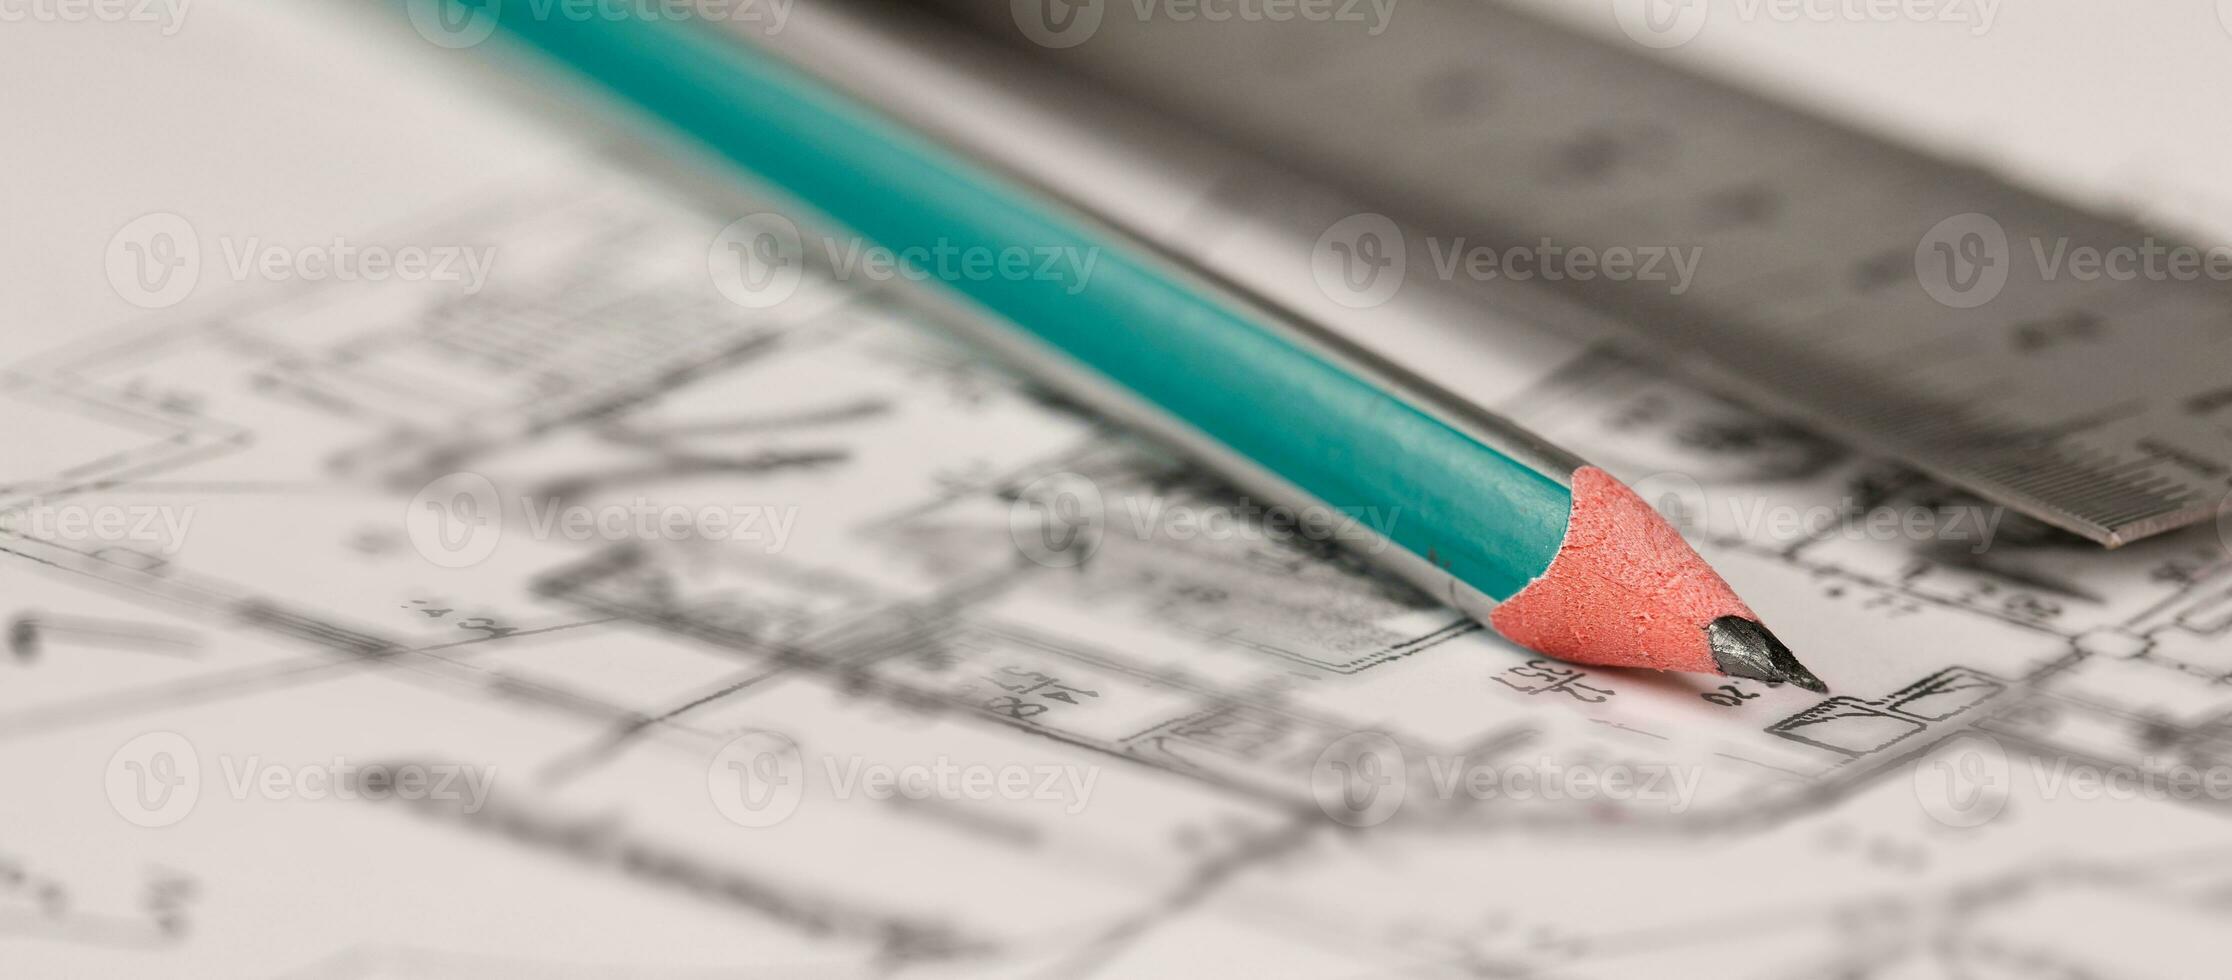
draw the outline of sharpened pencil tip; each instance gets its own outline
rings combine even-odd
[[[1739,616],[1721,616],[1708,625],[1708,639],[1715,662],[1725,674],[1772,682],[1786,682],[1816,693],[1828,693],[1828,686],[1801,664],[1790,650],[1759,622]]]

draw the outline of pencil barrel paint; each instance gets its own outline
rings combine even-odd
[[[838,225],[891,249],[1067,249],[1095,257],[1081,281],[1058,276],[945,280],[964,297],[1332,507],[1356,512],[1398,505],[1404,509],[1387,533],[1400,546],[1493,600],[1508,598],[1542,573],[1562,543],[1572,499],[1558,479],[1535,471],[1296,345],[1240,308],[1205,297],[1157,257],[1093,232],[1091,226],[883,119],[766,54],[688,25],[633,18],[573,20],[526,5],[449,0],[495,17],[508,33],[573,68]]]

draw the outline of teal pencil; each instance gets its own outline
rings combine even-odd
[[[1395,572],[1531,649],[1576,662],[1727,674],[1824,689],[1672,528],[1619,481],[1559,454],[1524,451],[1540,441],[1477,411],[1453,426],[1444,396],[1399,390],[1291,318],[1209,283],[1143,245],[888,120],[763,51],[694,24],[643,15],[568,17],[565,5],[441,0],[453,21],[492,17],[504,34],[546,55],[837,226],[895,251],[1093,255],[1096,261],[1029,276],[941,276],[951,295],[1002,325],[1001,347],[1089,403],[1153,430],[1248,487],[1302,505],[1400,515],[1384,532],[1395,547],[1366,549]]]

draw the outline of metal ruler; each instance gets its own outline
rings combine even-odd
[[[1019,30],[1030,4],[948,4],[955,17],[1159,114],[1343,191],[1399,220],[1407,263],[1438,262],[1479,246],[1683,250],[1698,261],[1685,283],[1636,275],[1507,282],[1517,308],[1541,309],[1545,292],[1576,318],[1617,324],[1620,333],[1726,393],[1910,463],[1958,485],[2110,546],[2206,519],[2225,505],[2232,472],[2232,250],[2211,251],[2025,190],[1986,171],[1930,156],[1668,64],[1637,45],[1620,45],[1493,3],[1404,4],[1375,37],[1354,21],[1295,19],[1279,23],[1141,17],[1123,0],[1047,0],[1064,17]],[[1077,26],[1093,10],[1089,38],[1061,48],[1027,38]]]

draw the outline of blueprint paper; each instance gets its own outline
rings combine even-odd
[[[1639,485],[1836,689],[1830,698],[1733,679],[1622,673],[1544,663],[1320,542],[1301,540],[1212,476],[1109,427],[948,339],[908,288],[810,263],[780,304],[744,306],[718,264],[725,227],[769,205],[693,185],[610,147],[517,123],[490,139],[523,161],[481,180],[422,180],[415,212],[265,239],[289,258],[331,243],[456,255],[458,276],[283,282],[225,271],[247,238],[219,204],[190,209],[202,280],[188,298],[110,328],[10,334],[0,585],[10,640],[0,665],[0,971],[10,976],[410,977],[1051,976],[2182,977],[2221,959],[2232,849],[2224,834],[2232,567],[2215,528],[2109,552],[2005,518],[1984,543],[1950,523],[1972,503],[1902,470],[1696,393],[1610,351],[1579,345],[1491,404]],[[503,100],[458,106],[449,60],[386,101],[511,119]],[[151,236],[117,290],[168,289]],[[341,16],[258,28],[318,36],[365,26]],[[468,253],[495,256],[477,290],[465,279]]]

